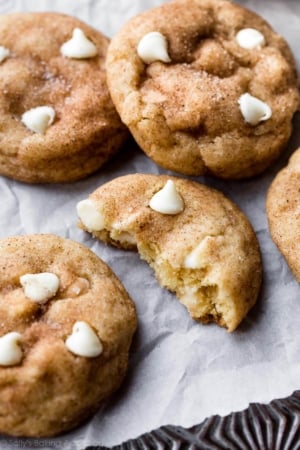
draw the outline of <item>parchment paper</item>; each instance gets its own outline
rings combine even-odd
[[[264,267],[264,284],[258,303],[237,330],[232,335],[215,325],[201,325],[193,321],[174,295],[159,287],[150,268],[134,253],[106,247],[78,229],[75,205],[101,184],[120,175],[135,172],[164,173],[132,143],[101,171],[80,182],[63,185],[27,185],[0,177],[1,206],[0,221],[0,238],[15,234],[52,233],[84,243],[108,263],[121,280],[136,303],[139,321],[139,329],[133,344],[128,374],[122,387],[110,400],[103,404],[97,415],[87,423],[74,431],[54,439],[35,440],[0,438],[0,449],[25,448],[51,448],[81,449],[89,445],[115,445],[163,425],[170,424],[188,427],[199,423],[212,414],[225,414],[246,408],[250,402],[268,402],[273,399],[287,396],[300,387],[300,288],[269,236],[265,211],[265,198],[268,187],[275,174],[286,162],[289,156],[300,144],[300,116],[295,117],[295,130],[287,150],[278,163],[263,175],[249,181],[227,182],[209,178],[198,178],[198,180],[221,190],[238,204],[247,215],[254,227],[261,245]],[[138,12],[159,4],[163,0],[63,0],[0,0],[0,13],[19,11],[58,11],[75,15],[110,36],[114,35],[125,21]],[[299,70],[300,59],[299,54],[300,4],[297,0],[273,1],[248,0],[240,3],[259,12],[277,31],[285,36],[295,54]]]

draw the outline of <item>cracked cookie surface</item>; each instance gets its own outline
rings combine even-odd
[[[179,299],[187,308],[192,317],[204,323],[213,321],[233,332],[256,301],[259,293],[262,271],[259,247],[256,237],[248,220],[238,208],[220,192],[191,181],[162,175],[135,174],[121,177],[103,185],[93,192],[85,202],[89,207],[89,212],[78,205],[81,228],[92,233],[97,238],[107,243],[128,249],[137,249],[141,257],[147,261],[153,269],[160,284],[176,294]],[[162,190],[171,181],[182,201],[177,209],[170,214],[158,212],[151,207],[153,196]],[[166,197],[160,197],[160,206],[170,202],[170,197]],[[90,221],[97,213],[97,221]],[[92,216],[90,211],[94,208]]]
[[[121,146],[127,137],[128,132],[121,122],[110,97],[106,82],[106,74],[104,65],[109,41],[104,35],[74,17],[56,13],[17,13],[0,16],[0,45],[7,49],[8,55],[0,64],[0,106],[1,116],[0,139],[0,173],[6,176],[30,183],[73,181],[86,176],[101,167]],[[73,29],[80,29],[95,48],[95,55],[78,59],[62,55],[61,47],[72,38]],[[35,132],[25,126],[22,120],[25,113],[39,107],[51,107],[56,117],[43,133]],[[37,118],[40,125],[45,118]],[[80,49],[81,42],[74,45]]]
[[[108,82],[112,98],[123,121],[129,128],[137,142],[147,155],[164,168],[188,175],[200,175],[207,172],[223,178],[240,178],[252,176],[265,170],[278,156],[289,139],[292,127],[291,121],[299,103],[299,96],[294,59],[284,39],[272,30],[266,22],[256,14],[225,0],[176,0],[145,12],[131,19],[112,40],[109,47],[107,60]],[[143,38],[152,32],[159,32],[166,40],[169,60],[144,62],[138,54],[138,46]],[[247,123],[240,110],[239,99],[246,92],[264,102],[271,108],[272,116],[254,125]],[[238,31],[250,28],[261,34],[264,41],[255,48],[247,49],[240,46],[237,40]],[[149,45],[148,52],[157,46],[156,42]]]
[[[270,232],[273,240],[285,258],[297,281],[300,282],[300,262],[299,258],[300,252],[300,224],[299,220],[300,208],[300,194],[299,190],[300,182],[300,147],[292,155],[287,165],[275,177],[268,191],[266,206]]]
[[[2,339],[10,333],[19,333],[19,344],[22,354],[21,361],[8,367],[2,365],[2,354],[0,358],[0,432],[16,436],[51,436],[72,428],[96,412],[100,402],[118,388],[124,377],[127,367],[129,349],[136,326],[136,315],[134,305],[120,282],[108,267],[92,252],[81,244],[52,235],[29,235],[8,238],[0,241],[0,335]],[[45,304],[39,304],[26,296],[19,279],[26,274],[36,274],[45,272],[55,274],[59,280],[59,289]],[[94,332],[101,343],[102,350],[100,356],[90,357],[79,356],[70,351],[66,344],[74,325],[82,322]]]

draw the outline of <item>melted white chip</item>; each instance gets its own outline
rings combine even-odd
[[[261,100],[253,96],[248,93],[245,93],[239,98],[238,103],[239,103],[241,112],[246,122],[256,126],[259,122],[268,120],[272,115],[272,111],[269,105]]]
[[[211,236],[205,236],[203,240],[187,255],[184,262],[184,266],[185,268],[194,269],[198,269],[202,267],[207,263],[207,254],[208,248],[210,244],[213,240],[216,240],[216,238]]]
[[[176,215],[184,210],[184,203],[182,198],[178,192],[177,192],[175,184],[172,180],[168,180],[164,187],[153,196],[149,202],[149,206],[154,210],[160,213],[165,214]]]
[[[65,344],[69,351],[76,355],[86,357],[94,357],[98,356],[102,353],[103,349],[102,343],[97,335],[90,326],[86,322],[82,321],[77,321],[74,325],[72,330],[72,334],[66,339]]]
[[[82,30],[76,27],[73,31],[72,38],[68,41],[63,44],[60,49],[62,55],[69,58],[80,59],[91,58],[97,55],[98,51],[94,43],[87,38]]]
[[[23,357],[23,353],[19,345],[19,342],[22,336],[17,332],[10,332],[0,337],[0,366],[11,366],[16,365],[20,363]]]
[[[79,217],[84,225],[88,231],[101,231],[104,227],[104,222],[102,214],[97,210],[93,202],[89,199],[81,200],[77,205],[77,212]]]
[[[59,287],[59,279],[56,274],[46,272],[44,273],[30,274],[26,274],[20,277],[20,282],[24,290],[25,296],[38,303],[42,304],[47,302],[50,298],[54,297]]]
[[[166,63],[171,62],[171,60],[168,54],[167,47],[167,39],[161,33],[157,32],[150,32],[143,37],[139,42],[137,49],[137,53],[144,63],[149,64],[155,61],[161,61]]]
[[[10,50],[3,46],[0,46],[0,63],[2,63],[10,54]]]
[[[236,38],[236,40],[239,46],[245,49],[246,49],[250,50],[255,48],[259,48],[265,45],[265,38],[263,34],[257,30],[252,28],[244,28],[246,29],[242,29],[237,33]]]
[[[22,116],[21,121],[26,127],[32,131],[37,133],[44,134],[47,128],[53,123],[55,116],[55,112],[53,108],[48,106],[40,106],[31,109],[25,112]]]
[[[214,259],[215,258],[222,253],[222,249],[226,246],[225,239],[223,235],[214,236],[212,235],[206,235],[200,242],[185,258],[184,263],[184,268],[195,269],[200,269],[210,264],[209,261],[211,261],[212,255]]]

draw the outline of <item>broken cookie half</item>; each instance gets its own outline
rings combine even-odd
[[[260,288],[262,275],[261,257],[258,242],[249,221],[236,205],[221,193],[213,189],[189,180],[162,175],[134,174],[117,178],[101,186],[86,199],[78,202],[77,209],[80,220],[80,227],[102,241],[126,249],[137,249],[142,259],[146,260],[154,270],[160,284],[176,294],[179,299],[187,308],[192,318],[204,323],[213,322],[225,327],[231,332],[236,328],[257,300]]]

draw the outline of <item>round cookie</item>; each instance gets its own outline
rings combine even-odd
[[[121,146],[129,134],[121,122],[110,97],[106,82],[105,61],[109,40],[99,32],[74,17],[56,13],[19,13],[0,16],[0,89],[2,94],[0,100],[1,121],[0,140],[0,173],[8,177],[31,183],[64,182],[76,180],[89,174],[101,167]]]
[[[108,267],[92,252],[81,244],[52,235],[28,235],[8,238],[0,241],[0,290],[1,294],[0,315],[0,433],[18,436],[51,436],[72,428],[87,418],[97,410],[99,403],[119,387],[127,370],[128,354],[133,334],[136,328],[136,315],[134,305],[120,282]]]
[[[224,0],[175,0],[145,12],[129,20],[117,35],[113,38],[109,47],[106,64],[109,88],[114,102],[123,122],[128,126],[137,142],[147,155],[164,168],[188,175],[199,175],[210,173],[219,177],[236,179],[255,175],[266,169],[278,156],[288,141],[292,128],[292,117],[299,105],[299,96],[294,59],[284,39],[273,31],[267,23],[256,14],[240,6]]]
[[[278,173],[272,183],[268,191],[267,198],[266,207],[269,225],[269,229],[273,240],[286,259],[289,266],[299,283],[300,281],[300,225],[299,221],[300,205],[300,196],[299,192],[300,180],[300,148],[294,152],[289,161],[287,166]]]
[[[246,217],[232,202],[219,192],[203,185],[188,180],[160,175],[133,174],[121,177],[103,185],[91,194],[89,198],[78,203],[77,209],[80,220],[79,226],[104,242],[128,249],[137,249],[141,257],[149,263],[161,285],[174,292],[193,318],[204,323],[213,321],[233,332],[256,301],[259,293],[262,271],[259,247],[256,237]]]

